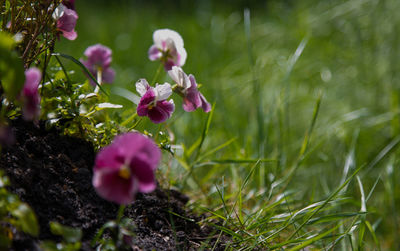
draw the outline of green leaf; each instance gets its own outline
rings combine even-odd
[[[24,73],[24,69],[22,61],[18,56],[16,52],[12,50],[14,43],[14,41],[11,36],[3,32],[0,32],[0,80],[3,87],[6,95],[9,100],[14,101],[19,93],[20,93],[24,83],[25,79]]]
[[[53,234],[62,236],[65,241],[69,243],[73,243],[81,241],[82,233],[81,229],[77,228],[70,227],[68,226],[64,226],[59,223],[55,222],[50,222],[50,229]]]
[[[16,217],[18,221],[17,221],[22,231],[31,235],[37,237],[39,233],[39,227],[38,222],[36,216],[33,211],[28,205],[24,203],[20,203],[16,209],[12,210],[11,211],[12,216]]]

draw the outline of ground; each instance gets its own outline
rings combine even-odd
[[[55,221],[64,225],[81,228],[83,232],[82,243],[82,250],[91,250],[90,241],[101,226],[106,222],[116,217],[119,206],[103,199],[98,196],[92,186],[92,171],[95,155],[92,145],[82,139],[63,136],[55,129],[45,130],[45,123],[40,122],[36,125],[18,119],[11,122],[16,141],[12,146],[7,147],[2,150],[0,162],[0,169],[3,169],[11,181],[10,191],[16,194],[33,208],[38,218],[40,226],[40,234],[37,239],[18,232],[14,232],[13,250],[35,250],[41,240],[51,240],[60,241],[59,237],[52,235],[49,228],[49,221]],[[136,250],[196,250],[207,244],[212,247],[217,239],[219,232],[209,226],[199,223],[205,216],[195,214],[185,206],[190,198],[175,190],[163,189],[159,187],[153,192],[148,194],[138,194],[134,203],[125,209],[125,216],[131,218],[135,226],[135,235],[132,248]],[[222,236],[218,241],[215,250],[224,250],[227,237]]]

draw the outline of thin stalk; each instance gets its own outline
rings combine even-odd
[[[161,71],[163,65],[161,64],[160,64],[156,72],[156,73],[153,78],[151,82],[152,87],[155,83],[155,82],[157,79]]]
[[[98,67],[97,72],[97,80],[99,84],[100,85],[96,85],[94,92],[95,93],[97,94],[98,93],[100,89],[99,87],[102,83],[102,71],[101,67]]]
[[[137,113],[136,111],[135,113],[134,113],[124,121],[119,125],[126,127],[135,117],[136,119]]]
[[[252,51],[251,36],[250,10],[245,8],[244,13],[244,25],[246,41],[251,72],[252,72],[253,92],[253,99],[255,100],[256,114],[258,129],[258,158],[264,159],[265,140],[266,141],[265,137],[264,126],[263,106],[262,97],[262,89],[256,73],[254,56]],[[259,169],[259,185],[262,189],[265,185],[265,169],[262,165]]]

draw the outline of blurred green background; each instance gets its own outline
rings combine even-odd
[[[116,86],[135,92],[134,83],[140,78],[152,79],[158,67],[158,63],[148,61],[147,51],[152,44],[152,32],[163,27],[175,30],[183,37],[188,56],[184,69],[186,73],[192,73],[202,85],[201,91],[211,103],[215,103],[215,109],[210,128],[202,149],[210,150],[234,138],[234,142],[208,157],[214,159],[252,159],[265,158],[277,160],[266,164],[251,179],[250,191],[261,192],[255,200],[268,201],[274,192],[274,182],[287,175],[290,168],[299,165],[286,190],[292,192],[293,201],[308,203],[327,197],[356,167],[368,166],[358,173],[366,194],[373,190],[367,204],[368,218],[376,232],[379,245],[366,233],[364,249],[373,250],[379,246],[384,250],[400,248],[399,210],[400,192],[399,151],[400,113],[400,79],[399,62],[400,0],[260,1],[133,1],[76,1],[79,20],[77,24],[78,39],[72,42],[61,38],[55,50],[80,59],[88,46],[98,43],[108,46],[113,50],[113,67],[117,73],[115,82],[107,87],[113,94]],[[233,191],[237,185],[249,172],[250,165],[222,164],[200,166],[191,171],[201,179],[197,183],[212,198],[218,197],[213,186],[225,178],[227,191]],[[184,113],[176,97],[176,109],[168,124],[175,136],[175,143],[189,147],[200,137],[207,117],[201,110],[191,113]],[[179,183],[185,173],[176,160],[167,165],[171,172],[166,174],[174,186],[180,187],[210,207],[219,202],[207,200],[199,194],[197,186],[190,183],[188,187]],[[347,189],[347,196],[351,198],[344,208],[335,210],[361,210],[361,196],[358,183],[354,180]],[[134,112],[134,105],[114,93],[111,101],[125,105],[124,115]],[[298,160],[306,136],[310,140],[300,165]],[[316,105],[321,97],[321,103],[314,127],[310,130]],[[71,66],[77,73],[72,77],[81,81],[85,77],[75,65]],[[145,122],[141,128],[156,131],[150,122]],[[157,82],[171,81],[166,75],[159,78]],[[258,203],[250,200],[248,207]],[[249,14],[250,23],[243,18]]]

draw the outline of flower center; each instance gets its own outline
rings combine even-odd
[[[130,169],[127,165],[123,165],[119,171],[118,175],[123,178],[125,179],[129,179],[131,175],[131,173]]]

